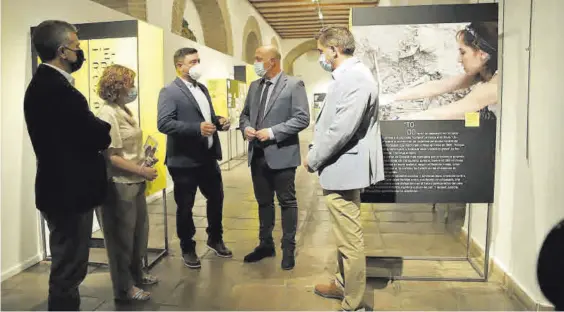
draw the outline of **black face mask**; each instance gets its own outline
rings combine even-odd
[[[75,72],[79,70],[82,66],[85,60],[84,51],[80,49],[79,50],[75,50],[65,47],[67,49],[71,51],[75,52],[75,53],[77,57],[76,61],[74,63],[70,63],[71,68],[71,72]]]

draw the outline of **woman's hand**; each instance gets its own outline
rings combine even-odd
[[[158,176],[158,173],[156,169],[149,167],[141,167],[140,170],[140,175],[143,176],[146,180],[151,181],[155,180]]]

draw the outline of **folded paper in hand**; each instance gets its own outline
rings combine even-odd
[[[156,154],[158,145],[157,139],[156,141],[152,136],[148,136],[143,147],[144,155],[143,167],[144,166],[149,167],[153,167],[156,163],[159,160],[156,158]]]

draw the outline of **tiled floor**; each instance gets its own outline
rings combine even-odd
[[[152,287],[153,298],[150,302],[131,305],[116,305],[112,298],[111,284],[107,267],[93,267],[81,287],[82,310],[319,310],[339,310],[339,302],[318,297],[312,293],[314,283],[330,281],[336,263],[329,215],[321,199],[316,177],[299,169],[296,179],[300,218],[298,234],[297,265],[292,271],[280,270],[280,255],[256,264],[244,264],[242,258],[257,244],[258,224],[257,205],[254,200],[248,167],[244,164],[223,173],[226,197],[224,219],[226,244],[234,251],[234,259],[219,259],[205,249],[206,234],[205,203],[200,195],[194,209],[197,227],[198,252],[202,259],[202,270],[192,270],[184,267],[180,255],[179,243],[175,233],[175,206],[172,196],[168,196],[168,231],[170,254],[150,271],[162,280],[157,286]],[[365,231],[365,243],[368,255],[381,256],[465,256],[466,250],[457,238],[464,219],[464,209],[457,205],[443,206],[418,205],[366,204],[363,208],[362,218]],[[390,282],[384,278],[370,278],[364,301],[375,310],[524,310],[519,303],[508,297],[500,285],[495,282],[486,283],[399,281]],[[46,303],[49,263],[43,262],[2,283],[1,310],[46,310]],[[390,272],[401,271],[403,275],[425,275],[451,277],[478,276],[467,262],[378,261],[370,263],[380,266],[369,270],[370,276],[389,276]],[[152,203],[150,211],[151,229],[150,248],[164,248],[164,221],[161,202]],[[91,259],[105,262],[105,250],[92,248]],[[281,237],[278,211],[276,239]],[[306,144],[310,133],[306,132],[302,136]]]

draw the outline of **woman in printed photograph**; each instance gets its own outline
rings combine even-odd
[[[400,102],[434,97],[464,89],[471,88],[470,92],[460,99],[448,104],[427,109],[427,110],[400,115],[392,119],[413,120],[449,120],[464,119],[466,112],[480,112],[480,119],[492,119],[497,118],[498,110],[498,82],[499,78],[498,69],[498,29],[497,22],[472,22],[463,29],[457,32],[456,39],[458,44],[459,60],[464,70],[463,74],[438,80],[432,80],[410,88],[406,88],[394,94],[382,95],[381,106],[396,105]]]

